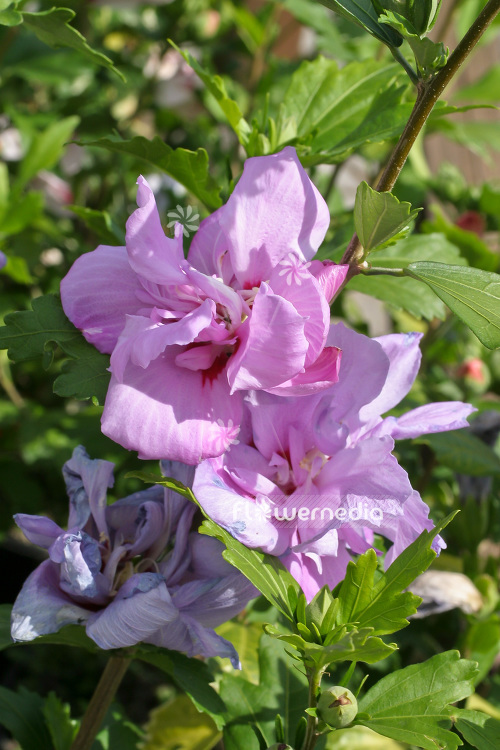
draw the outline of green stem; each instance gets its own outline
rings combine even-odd
[[[447,64],[432,78],[426,81],[420,81],[417,90],[417,97],[413,110],[405,128],[392,154],[376,187],[377,191],[382,192],[391,191],[405,163],[411,149],[437,101],[451,80],[456,75],[471,52],[500,10],[500,0],[490,0],[484,8],[449,58]],[[351,265],[349,276],[355,275],[358,271],[356,267],[359,261],[363,259],[363,250],[356,235],[354,235],[340,263]]]
[[[105,716],[126,671],[131,661],[131,657],[121,656],[111,656],[105,668],[84,715],[77,735],[70,750],[90,750],[96,736],[101,726]]]
[[[308,708],[316,708],[317,704],[317,698],[320,685],[324,670],[314,668],[309,675],[309,697]],[[306,731],[302,748],[302,750],[313,750],[317,740],[316,728],[317,726],[317,719],[313,716],[308,715]]]
[[[411,66],[403,55],[398,48],[393,47],[389,47],[391,53],[396,61],[402,66],[412,82],[416,85],[418,85],[420,79],[415,71]]]

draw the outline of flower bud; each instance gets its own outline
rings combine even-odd
[[[379,13],[387,11],[397,14],[407,20],[419,36],[425,35],[433,26],[436,20],[441,2],[441,0],[373,0],[374,5]]]
[[[357,700],[351,691],[344,687],[340,686],[335,686],[321,693],[317,707],[317,716],[330,726],[337,729],[341,729],[347,726],[352,722],[356,715],[358,710]]]

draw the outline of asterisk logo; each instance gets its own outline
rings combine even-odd
[[[170,210],[167,215],[170,220],[167,226],[170,228],[177,223],[181,224],[184,236],[187,237],[198,229],[200,216],[192,206],[188,206],[185,208],[178,204],[175,209]]]

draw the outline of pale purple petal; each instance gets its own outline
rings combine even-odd
[[[181,269],[185,264],[182,248],[182,227],[177,231],[175,239],[167,238],[162,228],[154,196],[146,180],[141,175],[137,181],[138,186],[137,197],[138,208],[129,218],[126,225],[126,245],[130,266],[140,276],[156,284],[171,285],[186,283],[186,277]]]
[[[326,300],[315,278],[310,274],[305,265],[299,262],[297,258],[291,253],[276,266],[271,275],[269,285],[273,292],[292,303],[295,309],[305,319],[304,333],[309,345],[304,363],[306,368],[316,361],[324,347],[330,324],[330,310]]]
[[[230,659],[233,667],[240,668],[239,658],[233,644],[219,636],[212,629],[205,628],[189,615],[184,615],[179,617],[148,638],[147,642],[166,648],[183,652],[190,656],[197,656],[212,657],[217,656]]]
[[[228,249],[234,271],[241,286],[250,289],[270,277],[271,272],[278,262],[291,252],[304,262],[310,260],[323,240],[330,222],[328,207],[302,167],[293,148],[287,147],[279,153],[267,156],[255,157],[246,160],[243,173],[226,205],[216,213],[220,224],[228,239]]]
[[[308,343],[304,331],[304,319],[288,301],[277,295],[273,294],[266,284],[262,284],[254,302],[251,317],[239,328],[240,344],[238,351],[230,358],[227,373],[232,393],[236,390],[243,390],[272,388],[288,380],[303,369]]]
[[[4,253],[0,251],[0,269],[1,269],[5,266],[7,262],[7,258]]]
[[[222,312],[227,313],[230,321],[234,325],[240,325],[242,314],[242,302],[240,296],[230,287],[221,282],[220,280],[204,274],[194,268],[186,268],[186,275],[189,280],[195,287],[200,292],[215,303],[222,306]]]
[[[100,648],[105,649],[121,648],[131,646],[142,641],[151,642],[151,637],[163,627],[174,620],[178,615],[176,608],[172,605],[171,598],[162,576],[154,573],[135,574],[124,583],[111,603],[104,609],[92,615],[89,619],[86,627],[87,635],[95,641]]]
[[[19,641],[30,641],[38,636],[56,632],[65,625],[85,622],[90,613],[73,602],[71,598],[62,592],[59,587],[59,566],[47,559],[27,578],[14,604],[11,617],[11,634],[13,639]]]
[[[390,364],[385,384],[383,388],[375,399],[361,409],[361,421],[370,423],[398,404],[407,394],[411,388],[416,377],[420,366],[421,356],[419,345],[422,334],[418,333],[406,333],[404,334],[390,334],[373,340],[378,342],[387,356]]]
[[[49,548],[57,537],[65,532],[54,521],[49,518],[41,516],[36,516],[24,514],[16,514],[13,519],[25,536],[30,542],[46,549]]]
[[[436,402],[422,406],[412,410],[397,418],[391,417],[385,418],[370,434],[389,434],[395,439],[415,438],[425,434],[453,430],[469,426],[467,417],[476,410],[472,405],[460,402],[448,401],[450,402]]]
[[[386,568],[425,530],[430,531],[434,528],[434,524],[429,517],[429,508],[423,501],[418,492],[414,491],[403,506],[403,517],[396,522],[390,518],[384,518],[383,527],[383,534],[394,543],[387,553],[385,559]],[[439,535],[433,541],[432,548],[438,553],[447,546]]]
[[[129,265],[126,248],[100,245],[95,251],[80,256],[74,263],[66,276],[62,279],[60,288],[61,300],[64,312],[73,324],[81,330],[86,339],[102,352],[111,353],[125,324],[125,315],[138,313],[144,306],[137,295],[143,290],[136,275]]]
[[[342,351],[336,347],[326,346],[314,363],[308,366],[304,372],[294,376],[289,380],[274,388],[267,389],[268,392],[279,396],[305,396],[319,393],[322,391],[330,389],[332,385],[338,382],[341,365]]]
[[[325,298],[330,305],[341,288],[346,278],[349,269],[349,265],[338,265],[329,260],[324,261],[312,260],[308,266],[308,270],[316,279],[323,293]]]
[[[176,345],[186,345],[193,342],[200,332],[209,326],[212,320],[215,309],[214,303],[207,299],[192,312],[185,315],[180,320],[163,323],[156,323],[145,317],[135,316],[127,316],[126,324],[111,357],[111,371],[120,382],[127,364],[130,360],[135,365],[145,368],[163,352],[167,346]]]
[[[129,450],[137,450],[141,458],[161,459],[167,456],[172,460],[178,460],[190,464],[198,464],[203,458],[221,455],[237,436],[242,410],[241,395],[230,396],[225,372],[211,378],[209,373],[178,368],[173,360],[178,347],[170,347],[167,351],[155,360],[145,369],[129,364],[124,373],[123,384],[112,377],[108,390],[102,420],[102,431],[110,438]]]
[[[203,220],[194,236],[189,249],[188,258],[189,263],[197,270],[209,277],[215,276],[223,278],[222,272],[222,259],[227,250],[228,246],[227,239],[219,223],[219,216],[222,209],[219,209]],[[224,283],[229,283],[231,279],[224,279]]]
[[[194,575],[196,579],[211,578],[220,578],[229,576],[235,574],[235,568],[223,558],[222,554],[226,547],[217,539],[193,531],[189,536],[189,544],[191,555],[190,572]]]
[[[108,461],[98,459],[94,460],[90,459],[83,446],[78,446],[73,452],[72,458],[66,462],[63,468],[63,473],[70,501],[69,528],[82,527],[88,517],[88,510],[90,509],[99,534],[107,535],[107,528],[105,514],[107,503],[107,489],[114,485],[113,472],[114,464]]]
[[[212,461],[204,461],[196,470],[193,486],[194,493],[198,501],[204,510],[212,519],[245,545],[251,547],[258,547],[271,554],[277,548],[278,540],[278,531],[266,513],[266,509],[252,498],[247,498],[239,494],[236,488],[232,489],[223,481],[214,468]]]
[[[339,381],[331,388],[332,400],[332,407],[335,417],[335,421],[347,423],[351,430],[360,424],[360,409],[366,404],[370,404],[383,389],[389,369],[389,359],[378,342],[345,327],[342,323],[331,325],[327,340],[328,345],[338,347],[342,352],[342,360]]]
[[[181,613],[181,617],[188,615],[194,618],[205,627],[214,628],[238,615],[250,600],[260,594],[242,573],[238,573],[233,566],[231,574],[217,579],[205,579],[190,581],[180,586],[172,596],[172,601]]]
[[[182,483],[185,487],[192,488],[195,470],[193,466],[181,462],[164,459],[160,462],[160,466],[163,476],[174,479]]]

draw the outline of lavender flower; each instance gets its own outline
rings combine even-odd
[[[233,646],[214,632],[213,628],[236,615],[256,592],[248,581],[221,557],[223,546],[216,540],[190,531],[196,507],[173,491],[155,486],[107,505],[106,492],[113,483],[113,463],[101,460],[91,460],[80,445],[62,469],[70,500],[68,530],[64,530],[49,518],[19,514],[14,518],[28,540],[48,550],[49,556],[27,579],[13,607],[11,633],[14,640],[29,641],[41,635],[55,632],[67,624],[84,624],[87,634],[103,649],[121,648],[144,642],[195,655],[229,657],[236,667],[239,660]],[[191,467],[170,463],[162,468],[165,473],[189,485],[193,472]]]

